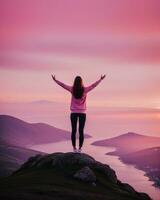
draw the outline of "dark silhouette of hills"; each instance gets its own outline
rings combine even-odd
[[[4,115],[0,115],[0,128],[1,132],[0,137],[0,143],[4,143],[5,142],[13,145],[20,146],[24,147],[25,146],[36,144],[47,143],[56,142],[64,140],[70,140],[70,132],[65,130],[60,129],[44,123],[28,123],[12,116]],[[87,134],[85,134],[85,137],[92,137]]]
[[[116,149],[114,152],[110,152],[107,154],[112,155],[121,155],[137,151],[147,148],[155,147],[156,146],[160,146],[160,137],[147,136],[138,134],[133,132],[128,132],[128,133],[120,135],[120,136],[115,137],[107,139],[96,141],[92,143],[92,145],[103,146],[107,146],[116,147]]]
[[[70,152],[66,153],[56,152],[56,153],[45,155],[38,155],[31,157],[16,171],[10,176],[6,178],[0,179],[0,199],[15,200],[19,199],[24,200],[42,200],[40,199],[50,200],[54,199],[59,200],[87,200],[85,199],[94,200],[135,200],[152,200],[148,195],[144,193],[140,193],[134,190],[135,189],[128,184],[119,181],[114,170],[110,168],[110,166],[97,161],[92,157],[90,155]]]

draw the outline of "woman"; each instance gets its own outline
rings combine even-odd
[[[105,77],[105,75],[101,76],[99,80],[89,86],[85,87],[83,84],[82,78],[80,76],[76,76],[72,87],[63,83],[56,79],[55,76],[52,75],[53,80],[59,85],[71,93],[72,97],[71,98],[70,110],[71,110],[70,116],[72,129],[71,140],[72,140],[73,152],[78,152],[79,154],[82,150],[83,143],[84,139],[84,129],[86,118],[86,101],[87,93],[97,86]],[[76,137],[77,125],[77,121],[79,118],[79,147],[77,150],[76,145]]]

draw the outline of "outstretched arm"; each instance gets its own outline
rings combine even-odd
[[[71,91],[71,89],[72,87],[61,82],[55,78],[55,74],[54,77],[52,74],[52,79],[59,85],[63,88],[69,91],[70,93]]]
[[[106,75],[101,76],[103,75],[101,75],[100,79],[95,82],[89,86],[87,87],[85,87],[86,92],[88,92],[95,88],[105,77]]]

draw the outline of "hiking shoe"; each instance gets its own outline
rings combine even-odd
[[[82,151],[82,149],[80,148],[76,151],[79,153],[83,152]]]
[[[77,148],[74,147],[73,150],[74,153],[77,153]]]

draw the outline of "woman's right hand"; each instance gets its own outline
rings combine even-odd
[[[107,75],[101,75],[101,80],[103,80],[106,76]]]

